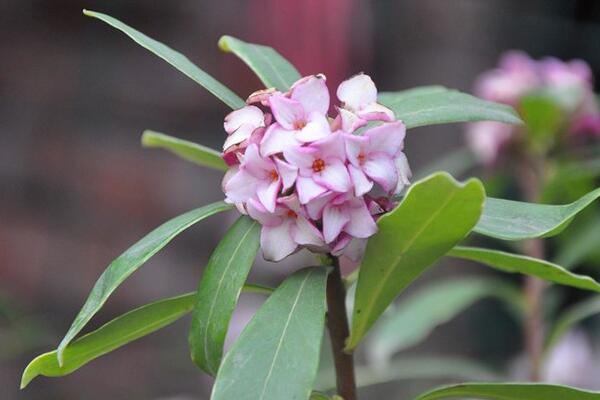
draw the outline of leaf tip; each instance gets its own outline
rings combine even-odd
[[[231,52],[231,48],[229,46],[229,41],[232,37],[228,35],[222,35],[218,42],[218,46],[222,51],[227,53]]]
[[[38,374],[32,370],[32,366],[36,359],[33,359],[27,366],[23,372],[20,383],[20,390],[23,390]]]
[[[95,14],[95,12],[87,9],[83,9],[82,11],[83,15],[90,17],[93,17]]]
[[[151,130],[144,130],[142,133],[141,139],[141,143],[142,147],[152,147],[154,144],[154,140],[152,140],[156,137],[157,133]]]

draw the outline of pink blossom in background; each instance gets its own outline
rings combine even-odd
[[[329,117],[330,98],[324,75],[313,75],[301,78],[285,94],[271,89],[253,93],[248,100],[249,105],[228,115],[224,126],[228,136],[223,156],[229,159],[230,168],[224,176],[222,185],[227,201],[236,205],[238,209],[261,223],[261,245],[265,259],[277,262],[301,248],[347,256],[353,260],[359,259],[364,249],[365,240],[377,232],[376,218],[395,206],[393,197],[408,185],[411,172],[404,151],[405,125],[400,121],[396,121],[392,111],[377,103],[377,90],[369,75],[359,74],[342,83],[337,91],[340,100],[335,117]],[[369,120],[379,124],[363,132],[356,130],[365,125]],[[372,193],[384,194],[375,201],[371,196]],[[234,148],[233,161],[230,148]]]
[[[580,135],[600,136],[600,109],[593,91],[593,77],[589,65],[581,60],[563,61],[550,57],[535,61],[525,53],[520,51],[508,51],[501,57],[497,68],[483,73],[475,82],[475,95],[486,100],[507,104],[518,110],[521,101],[524,97],[536,93],[543,93],[552,98],[561,109],[566,119],[566,133]],[[515,138],[521,128],[487,121],[470,124],[466,132],[466,140],[476,157],[485,164],[494,163],[503,147]]]

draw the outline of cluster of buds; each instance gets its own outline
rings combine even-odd
[[[593,91],[592,73],[590,68],[583,60],[575,60],[564,62],[555,58],[546,58],[539,60],[534,60],[524,53],[517,51],[509,51],[502,56],[498,68],[483,73],[477,80],[475,86],[475,95],[486,100],[507,104],[519,110],[521,101],[528,96],[542,94],[552,99],[561,110],[565,120],[564,132],[570,134],[600,136],[600,109]],[[474,153],[482,162],[491,163],[496,159],[501,149],[520,133],[519,128],[501,123],[486,121],[471,124],[467,131],[467,141]]]
[[[225,142],[223,156],[230,168],[224,177],[222,186],[228,202],[235,204],[239,210],[261,223],[261,245],[265,260],[278,261],[302,248],[339,255],[345,255],[355,260],[360,258],[366,239],[377,232],[376,218],[394,206],[392,198],[409,184],[410,171],[404,151],[405,124],[396,120],[393,111],[377,103],[377,90],[369,75],[359,74],[341,83],[337,90],[337,96],[341,103],[334,118],[329,117],[330,97],[324,75],[307,76],[299,80],[285,93],[270,89],[255,92],[248,98],[246,106],[227,115],[223,124],[228,136]]]

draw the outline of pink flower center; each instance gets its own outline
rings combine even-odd
[[[297,218],[297,213],[292,210],[288,210],[287,215],[288,217],[293,218]]]
[[[306,125],[307,124],[306,121],[302,120],[296,120],[295,122],[294,120],[293,126],[295,130],[299,130],[303,129]]]
[[[275,170],[271,170],[269,174],[269,179],[270,177],[271,181],[277,181],[279,178],[278,172]]]
[[[313,171],[317,173],[323,171],[325,168],[325,164],[324,160],[320,159],[318,159],[313,162],[312,167]]]

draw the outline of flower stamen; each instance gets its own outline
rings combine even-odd
[[[295,130],[300,130],[304,128],[307,124],[306,121],[302,120],[296,120],[295,122],[294,120],[293,126]]]
[[[324,160],[320,159],[318,159],[313,162],[312,167],[313,171],[318,173],[319,172],[323,171],[325,168],[325,164]]]
[[[287,215],[288,217],[293,218],[297,218],[298,216],[296,212],[292,210],[288,210]]]
[[[271,181],[277,181],[279,179],[279,175],[277,171],[275,170],[271,170],[269,174],[269,179],[270,177]]]

